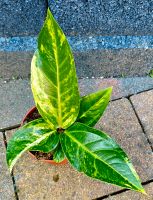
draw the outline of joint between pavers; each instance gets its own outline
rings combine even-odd
[[[127,191],[131,191],[128,189],[123,189],[119,190],[115,192],[113,192],[111,193],[98,198],[92,200],[101,200],[109,198],[109,197],[117,195],[123,193]],[[153,183],[153,179],[151,179],[147,181],[140,183],[144,186],[145,186],[151,183]]]
[[[124,97],[130,99],[130,97],[135,96],[133,95],[141,94],[145,92],[147,92],[153,90],[153,88],[151,88],[138,92],[137,93],[126,96]]]
[[[128,98],[128,99],[130,103],[137,118],[142,130],[147,141],[153,153],[153,146],[145,130],[145,128],[144,128],[142,123],[136,110],[130,98]]]
[[[19,200],[19,197],[17,191],[17,186],[16,185],[14,176],[13,171],[12,171],[10,175],[12,179],[14,192],[16,200]],[[7,140],[5,132],[6,131],[2,131],[3,136],[3,140],[5,147],[6,149],[7,147]]]
[[[16,124],[8,127],[0,128],[0,132],[5,132],[6,131],[15,129],[20,127],[21,124]]]
[[[129,100],[132,96],[146,92],[153,90],[153,88],[149,88],[151,89],[147,89],[133,94],[127,95],[124,96],[124,95],[121,97],[112,99],[110,102],[116,101],[119,100],[123,100],[121,99],[125,98]]]

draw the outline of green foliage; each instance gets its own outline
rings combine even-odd
[[[62,162],[65,158],[65,155],[62,148],[61,144],[59,143],[55,150],[54,149],[53,156],[53,160],[58,163],[58,162]]]
[[[79,123],[75,123],[65,131],[65,134],[60,134],[60,140],[64,151],[66,156],[70,162],[78,171],[83,172],[87,175],[93,178],[99,179],[103,181],[139,191],[143,189],[137,174],[136,173],[127,156],[117,143],[112,139],[105,133],[87,126],[83,124]]]
[[[85,124],[89,126],[94,126],[97,122],[104,112],[110,100],[111,95],[112,91],[112,88],[107,88],[107,89],[96,92],[97,93],[90,94],[81,98],[80,106],[80,110],[77,121]]]
[[[10,170],[11,170],[18,159],[25,151],[30,150],[36,150],[45,152],[49,152],[55,149],[59,141],[59,137],[55,130],[51,130],[47,123],[46,123],[44,119],[40,118],[28,123],[18,130],[13,136],[9,142],[7,146],[7,152],[6,156],[7,158],[7,162],[9,166]]]
[[[150,69],[149,75],[152,79],[153,77],[153,68],[151,71]]]
[[[74,59],[71,51],[69,45],[65,36],[50,12],[48,11],[47,18],[41,31],[38,38],[38,48],[34,55],[32,60],[31,71],[31,82],[32,90],[35,102],[40,114],[50,125],[51,129],[55,129],[59,127],[66,128],[73,124],[78,116],[79,108],[79,100],[80,100],[78,88],[77,78],[75,68]]]
[[[22,154],[26,151],[30,151],[53,152],[53,159],[57,162],[63,161],[66,157],[69,161],[78,171],[83,172],[87,175],[93,178],[144,193],[145,193],[138,176],[127,156],[118,144],[105,133],[92,128],[97,122],[104,112],[110,100],[112,88],[108,88],[86,96],[80,97],[78,89],[78,85],[75,67],[74,60],[70,47],[64,34],[48,9],[47,17],[38,38],[38,47],[32,59],[31,72],[31,82],[32,90],[36,106],[42,118],[30,122],[18,130],[9,141],[7,149],[7,161],[10,171]]]

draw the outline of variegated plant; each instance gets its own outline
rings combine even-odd
[[[108,104],[111,96],[112,88],[105,89],[83,97],[80,97],[79,92],[74,60],[69,44],[64,34],[48,9],[47,17],[38,38],[38,47],[32,59],[31,76],[31,82],[32,90],[36,106],[41,116],[41,118],[31,121],[19,129],[10,140],[7,147],[7,162],[11,171],[16,162],[22,154],[26,151],[54,152],[53,158],[56,162],[60,162],[66,158],[67,158],[72,166],[79,171],[82,172],[91,177],[126,188],[145,193],[138,176],[135,170],[124,151],[121,148],[113,139],[105,133],[92,127],[93,127],[102,115]]]

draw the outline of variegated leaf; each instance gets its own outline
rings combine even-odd
[[[80,98],[79,95],[77,78],[76,73],[74,59],[70,47],[66,38],[64,34],[59,26],[53,17],[49,9],[48,8],[47,17],[43,27],[39,35],[38,40],[38,48],[34,55],[32,60],[31,71],[31,82],[32,90],[35,102],[39,112],[44,119],[49,123],[52,130],[59,128],[66,128],[70,126],[76,120],[79,110],[79,102]]]
[[[80,111],[78,116],[77,121],[85,124],[89,126],[94,126],[100,118],[104,112],[110,100],[112,91],[112,89],[111,87],[106,89],[98,91],[98,92],[87,95],[81,98],[80,107]]]
[[[13,167],[17,161],[25,151],[31,150],[33,149],[38,150],[43,152],[47,152],[51,151],[55,149],[59,141],[59,135],[55,132],[57,131],[52,131],[48,125],[44,120],[45,119],[40,118],[30,122],[22,127],[18,130],[17,130],[9,141],[7,146],[7,150],[6,155],[8,165],[11,171]],[[46,143],[50,143],[49,144],[48,146],[44,145],[44,146],[42,145]]]
[[[65,134],[60,134],[60,139],[64,152],[66,156],[70,162],[78,171],[83,172],[90,177],[94,178],[126,188],[132,189],[140,192],[145,193],[145,192],[142,186],[139,178],[135,170],[124,151],[120,147],[118,144],[105,133],[87,126],[80,123],[76,123],[70,127],[66,131],[65,129]]]
[[[58,162],[62,162],[65,158],[65,155],[61,146],[60,141],[59,143],[55,150],[54,149],[53,159],[54,161],[58,163]]]

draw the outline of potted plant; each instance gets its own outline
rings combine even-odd
[[[10,172],[17,161],[24,152],[29,151],[36,155],[42,154],[49,155],[49,158],[60,163],[67,159],[76,170],[83,172],[90,177],[126,188],[144,193],[145,193],[137,174],[126,154],[116,142],[108,135],[102,131],[98,130],[93,127],[102,115],[110,100],[112,88],[108,88],[80,98],[74,60],[69,44],[64,34],[48,8],[47,17],[38,37],[38,46],[32,60],[31,69],[31,86],[36,106],[26,116],[24,120],[25,124],[15,132],[13,136],[8,143],[6,155]]]

